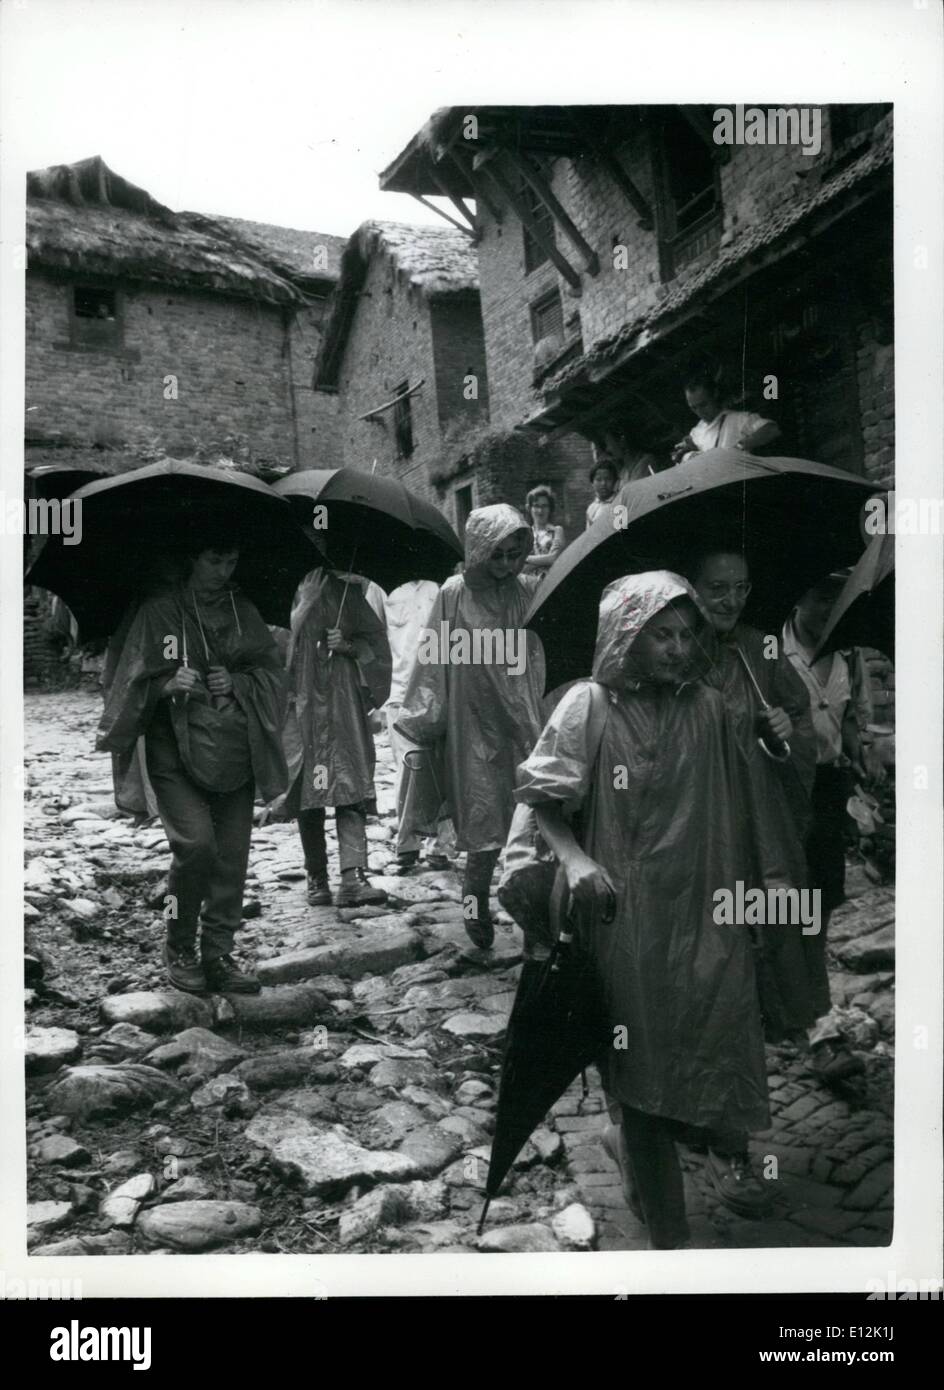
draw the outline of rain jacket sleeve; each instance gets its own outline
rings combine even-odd
[[[350,616],[356,625],[350,637],[356,649],[358,666],[362,684],[369,693],[372,708],[379,709],[388,700],[392,675],[392,656],[385,627],[364,596],[356,595],[360,602],[355,602]]]
[[[516,801],[536,805],[547,802],[559,802],[567,815],[571,814],[581,807],[589,791],[593,769],[589,746],[592,699],[590,682],[583,682],[568,690],[556,707],[529,757],[519,765],[515,795]]]
[[[420,746],[432,745],[445,738],[447,729],[448,706],[447,665],[441,661],[425,663],[417,660],[412,667],[396,728],[406,739]],[[454,620],[462,580],[461,576],[453,576],[443,585],[430,610],[425,627],[438,636],[441,630],[441,623]]]

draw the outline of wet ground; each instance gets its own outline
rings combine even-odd
[[[26,906],[28,932],[50,962],[42,988],[27,994],[26,1043],[31,1248],[42,1253],[113,1253],[192,1250],[357,1251],[645,1249],[646,1232],[625,1208],[616,1169],[602,1150],[603,1102],[592,1071],[588,1098],[576,1082],[524,1149],[480,1239],[476,1231],[493,1122],[503,1034],[520,967],[520,934],[493,902],[499,930],[489,954],[471,948],[462,925],[458,872],[394,876],[393,770],[385,740],[378,736],[378,817],[369,827],[371,876],[392,895],[386,907],[355,910],[308,907],[295,826],[271,825],[255,830],[239,955],[256,962],[265,987],[258,999],[183,996],[166,988],[159,959],[167,846],[159,822],[136,827],[113,807],[109,758],[92,750],[101,697],[80,692],[27,695]],[[826,1088],[796,1051],[768,1048],[773,1127],[752,1139],[752,1151],[774,1194],[766,1220],[742,1220],[719,1203],[697,1152],[682,1150],[694,1245],[702,1247],[880,1245],[890,1240],[892,1217],[892,1099],[894,1000],[893,891],[875,886],[851,863],[845,903],[830,924],[832,986],[838,1023],[865,1071],[841,1092]],[[332,876],[337,881],[333,823],[328,821]]]

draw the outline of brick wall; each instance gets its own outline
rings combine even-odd
[[[593,495],[588,476],[592,460],[592,452],[588,442],[576,436],[564,436],[556,440],[540,442],[529,434],[516,433],[498,437],[476,455],[476,506],[483,506],[498,502],[506,502],[524,511],[526,493],[537,484],[548,484],[556,496],[555,524],[563,525],[568,543],[581,533],[585,525],[585,510]]]
[[[375,457],[378,472],[393,475],[412,491],[439,506],[446,490],[436,487],[430,473],[452,454],[462,454],[464,438],[475,434],[488,418],[489,390],[477,297],[462,294],[429,300],[394,269],[388,257],[376,254],[371,260],[346,347],[339,383],[339,429],[344,465],[370,470]],[[410,399],[414,451],[407,458],[398,456],[392,408],[366,422],[357,417],[389,401],[404,382],[415,385],[422,379],[425,384]],[[462,380],[470,370],[480,379],[478,399],[465,400]]]
[[[152,437],[171,455],[186,456],[200,446],[225,446],[226,439],[241,438],[254,458],[285,464],[296,463],[296,437],[318,439],[320,426],[328,435],[336,407],[327,401],[310,401],[310,352],[319,331],[314,313],[303,312],[289,335],[292,315],[277,307],[195,291],[123,285],[123,343],[121,352],[70,350],[70,282],[37,269],[29,272],[26,311],[26,379],[28,404],[37,408],[30,418],[40,428],[58,431],[75,442],[117,444]],[[176,376],[177,400],[165,398],[165,376]],[[298,407],[298,427],[293,408],[293,393]]]
[[[894,350],[891,344],[877,341],[875,323],[870,319],[859,324],[856,360],[863,440],[865,474],[882,487],[894,488],[895,437],[894,398]]]

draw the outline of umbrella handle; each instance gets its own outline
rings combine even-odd
[[[491,1203],[491,1197],[486,1196],[482,1211],[477,1227],[477,1235],[481,1236]]]

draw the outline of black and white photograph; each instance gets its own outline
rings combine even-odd
[[[87,4],[4,4],[11,87],[3,110],[5,283],[3,851],[8,861],[4,1048],[8,1280],[59,1276],[111,1297],[241,1292],[384,1293],[486,1292],[688,1293],[852,1289],[862,1297],[940,1297],[940,910],[940,209],[902,225],[903,187],[940,201],[940,8],[887,3],[764,5],[313,3]],[[873,57],[882,28],[901,24],[928,130]],[[815,25],[846,13],[850,45],[831,82]],[[816,66],[812,83],[792,48],[777,76],[778,28],[791,8]],[[748,32],[757,66],[708,62],[741,19]],[[841,1342],[818,1359],[894,1359]],[[77,1323],[50,1357],[83,1360]]]

